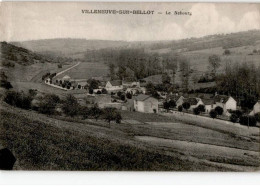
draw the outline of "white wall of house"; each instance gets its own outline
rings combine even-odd
[[[184,103],[183,102],[184,97],[182,95],[176,102],[176,107],[180,106]]]
[[[134,106],[135,110],[139,112],[150,113],[154,113],[154,109],[157,113],[158,111],[158,100],[155,99],[150,97],[150,98],[147,99],[143,101],[140,101],[134,100]]]
[[[254,106],[252,111],[251,111],[249,115],[254,115],[258,113],[260,113],[260,102],[257,102]]]
[[[204,104],[200,98],[198,102],[196,105],[191,105],[189,109],[190,110],[192,110],[200,105],[204,105]]]
[[[223,114],[228,115],[230,115],[230,113],[228,113],[228,110],[236,110],[237,108],[237,102],[233,99],[235,98],[230,97],[229,98],[226,103],[216,102],[216,106],[219,106],[223,108]]]
[[[115,86],[113,86],[109,81],[107,82],[105,87],[107,91],[113,91],[122,90],[123,89],[123,85]]]

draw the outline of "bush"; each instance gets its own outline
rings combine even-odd
[[[27,95],[21,92],[20,92],[11,91],[7,92],[4,98],[4,101],[9,104],[17,107],[25,109],[29,109],[31,108],[31,104],[32,98],[30,95]]]
[[[5,80],[0,80],[0,87],[7,89],[9,89],[13,88],[13,87],[9,81]]]
[[[79,115],[81,115],[83,119],[87,119],[90,115],[90,111],[88,107],[84,106],[80,106]]]
[[[210,117],[214,119],[215,118],[217,117],[217,112],[215,110],[211,110],[209,114],[210,114]]]
[[[183,108],[182,106],[178,106],[178,111],[181,112],[182,112]]]
[[[236,123],[237,123],[239,118],[238,117],[236,114],[231,114],[230,119],[231,122]]]
[[[101,91],[99,90],[98,89],[97,94],[101,94]]]
[[[239,122],[241,125],[252,126],[256,126],[256,118],[253,116],[249,116],[243,115],[245,116],[241,116],[239,120]]]
[[[91,115],[94,119],[95,117],[96,122],[97,120],[103,113],[103,112],[97,105],[96,103],[90,110],[90,117]]]
[[[215,110],[217,114],[218,115],[222,115],[223,113],[223,108],[219,106],[218,105],[215,109]]]
[[[200,109],[198,107],[193,109],[193,113],[196,115],[199,115],[200,113]]]

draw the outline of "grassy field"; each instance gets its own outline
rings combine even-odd
[[[80,65],[68,71],[63,74],[62,74],[57,78],[61,78],[66,75],[70,76],[73,79],[88,79],[92,77],[108,76],[106,75],[109,73],[108,68],[104,63],[100,62],[96,63],[90,62],[82,62]]]
[[[227,133],[179,121],[172,117],[166,117],[156,114],[145,114],[134,112],[122,112],[122,118],[141,122],[137,124],[125,123],[119,124],[111,123],[110,126],[102,120],[95,121],[89,120],[81,120],[70,118],[61,118],[54,116],[50,117],[33,111],[28,111],[12,107],[3,103],[0,107],[1,114],[0,127],[0,141],[6,146],[10,148],[18,159],[19,164],[17,169],[46,170],[156,170],[199,171],[251,171],[259,168],[259,142],[253,139],[245,138],[241,136]]]
[[[98,138],[93,135],[88,134],[84,131],[78,131],[63,127],[64,128],[59,128],[49,123],[31,119],[23,115],[23,113],[19,114],[13,112],[1,110],[0,137],[4,144],[13,151],[18,159],[19,163],[18,169],[35,170],[120,170],[179,170],[183,171],[192,170],[229,170],[219,168],[212,165],[204,164],[203,162],[193,163],[192,161],[186,160],[176,154],[174,156],[152,150],[144,149],[140,147],[135,147],[110,140],[100,137]]]

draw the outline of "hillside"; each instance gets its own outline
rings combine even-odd
[[[7,67],[13,67],[17,64],[27,66],[27,65],[31,65],[35,63],[43,63],[46,61],[50,61],[50,59],[44,56],[33,52],[24,48],[20,47],[18,47],[9,43],[3,42],[1,42],[0,49],[1,65]]]
[[[76,39],[64,38],[60,38],[62,39],[54,39],[36,40],[20,42],[13,42],[15,45],[26,48],[33,51],[38,52],[45,54],[49,54],[63,56],[74,58],[82,58],[84,53],[88,50],[97,50],[105,48],[107,48],[126,47],[128,44],[128,42],[122,41],[97,40]]]

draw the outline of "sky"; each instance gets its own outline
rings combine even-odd
[[[2,2],[0,6],[0,41],[19,41],[45,39],[60,38],[78,38],[108,40],[143,41],[166,40],[173,40],[217,34],[245,31],[255,29],[260,29],[260,4],[255,4],[235,3],[231,4],[225,3],[159,3],[101,3],[71,2]],[[155,10],[155,15],[118,15],[120,14],[112,15],[83,14],[81,9],[95,10],[93,9],[106,10]],[[178,11],[187,12],[191,12],[192,16],[182,15],[165,15],[166,11],[171,12]],[[162,11],[162,15],[157,13]]]

